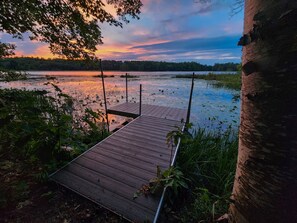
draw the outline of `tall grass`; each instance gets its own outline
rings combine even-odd
[[[179,221],[186,222],[212,222],[225,213],[226,213],[229,205],[229,199],[232,190],[235,172],[237,157],[238,140],[237,135],[229,131],[222,134],[212,133],[208,133],[201,129],[198,129],[194,135],[193,139],[186,140],[182,145],[179,156],[178,155],[177,165],[184,174],[186,178],[190,179],[190,189],[186,200],[183,206],[179,211]]]

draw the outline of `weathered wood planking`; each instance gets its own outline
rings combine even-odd
[[[144,115],[137,118],[124,127],[93,147],[71,162],[63,168],[51,175],[51,179],[64,186],[118,214],[131,221],[140,222],[147,221],[153,221],[160,199],[158,196],[141,196],[133,200],[133,195],[143,184],[147,184],[151,178],[156,177],[157,165],[164,169],[168,168],[173,154],[166,143],[166,135],[177,126],[181,127],[183,123],[177,121],[147,116]]]
[[[186,118],[186,113],[187,113],[186,109],[182,109],[169,107],[154,105],[152,105],[142,104],[142,115],[155,117],[178,121],[185,120]],[[108,109],[108,113],[111,114],[119,115],[134,118],[139,116],[139,103],[133,103],[125,102],[125,103],[117,105]]]

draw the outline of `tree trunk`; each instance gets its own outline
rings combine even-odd
[[[297,0],[245,0],[245,7],[244,34],[239,43],[243,46],[243,58],[241,119],[239,137],[239,150],[236,174],[232,196],[233,203],[230,207],[230,221],[240,223],[249,222],[253,223],[288,222],[297,222]]]

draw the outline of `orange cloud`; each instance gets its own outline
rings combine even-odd
[[[109,59],[113,59],[115,56],[115,59],[120,59],[121,55],[126,54],[141,55],[149,52],[148,50],[141,48],[133,48],[134,46],[141,45],[145,45],[158,44],[168,42],[167,40],[150,40],[148,41],[141,41],[135,42],[132,44],[128,44],[112,43],[112,42],[98,46],[98,49],[95,54],[99,57]],[[139,32],[143,32],[141,29]]]
[[[38,55],[44,58],[52,58],[56,57],[50,52],[50,50],[47,45],[44,45],[39,47],[34,51],[35,56],[36,55]]]

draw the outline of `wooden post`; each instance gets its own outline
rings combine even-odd
[[[126,72],[126,102],[128,102],[128,75]]]
[[[140,96],[139,109],[139,115],[141,115],[141,111],[142,101],[142,84],[140,84]]]
[[[103,72],[101,58],[99,61],[100,63],[101,75],[103,90],[104,99],[105,111],[106,115],[107,127],[108,133],[109,131],[109,122],[108,118],[107,105],[106,94],[105,89],[104,76]]]
[[[192,98],[194,83],[195,74],[193,71],[192,82],[189,101],[188,107],[186,121],[186,126],[185,130],[187,131],[187,124],[189,123],[190,119],[191,106]]]

